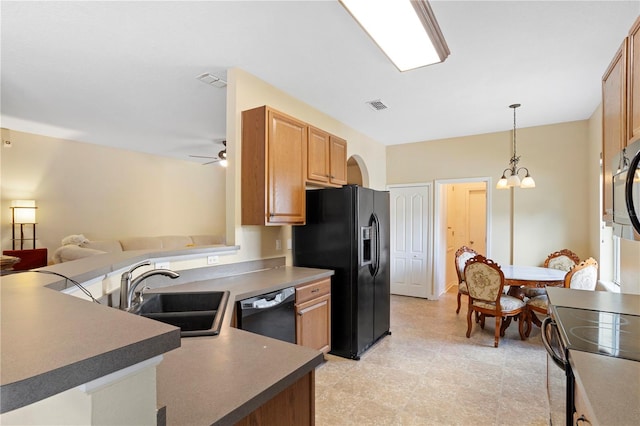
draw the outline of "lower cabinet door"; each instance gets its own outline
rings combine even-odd
[[[331,314],[331,300],[330,295],[325,295],[300,304],[296,305],[296,340],[297,344],[319,350],[325,353],[329,352],[331,341],[331,326],[330,322]]]

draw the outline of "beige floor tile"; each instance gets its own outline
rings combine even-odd
[[[529,339],[520,341],[517,322],[512,322],[498,348],[493,348],[494,322],[488,319],[483,330],[474,321],[471,337],[466,339],[467,322],[465,300],[459,315],[455,314],[456,292],[449,292],[436,301],[397,296],[391,297],[391,335],[384,338],[363,354],[359,362],[331,355],[325,356],[326,362],[316,370],[316,426],[378,425],[543,425],[547,424],[546,375],[546,353],[541,343],[539,328],[534,326]]]

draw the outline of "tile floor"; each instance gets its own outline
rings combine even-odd
[[[475,323],[470,339],[466,338],[466,307],[464,299],[460,315],[455,314],[456,292],[448,292],[438,301],[396,296],[391,297],[391,335],[384,338],[366,352],[359,362],[329,355],[326,361],[316,372],[316,426],[377,425],[547,425],[546,379],[546,354],[540,339],[540,330],[535,325],[528,340],[520,341],[516,324],[510,326],[498,348],[494,348],[494,321],[487,320],[484,331]]]

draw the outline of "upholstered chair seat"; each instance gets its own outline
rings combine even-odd
[[[562,250],[554,252],[548,255],[544,262],[543,266],[546,268],[556,269],[568,272],[571,268],[580,262],[579,257],[573,251],[566,249],[562,249]],[[545,294],[546,294],[546,290],[543,288],[528,287],[523,289],[523,292],[526,297],[531,298]]]
[[[585,290],[591,291],[595,290],[597,283],[598,265],[594,258],[590,258],[572,267],[565,277],[564,287],[567,288]],[[528,321],[527,332],[527,337],[531,330],[531,324],[532,322],[539,326],[541,322],[536,316],[536,312],[544,315],[548,315],[548,296],[546,294],[530,298],[527,302],[527,317]]]
[[[468,305],[467,320],[468,326],[466,336],[470,337],[472,326],[471,318],[474,312],[480,316],[480,326],[484,329],[485,317],[495,317],[495,325],[494,346],[498,347],[500,337],[505,336],[505,331],[514,317],[518,318],[520,338],[524,340],[526,333],[524,327],[530,323],[526,321],[526,305],[522,300],[504,294],[504,275],[499,265],[493,261],[481,255],[477,255],[467,261],[464,270],[464,275],[468,290]]]
[[[545,315],[548,310],[548,297],[546,294],[538,296],[531,298],[528,302],[527,300],[527,305],[531,308],[537,308],[542,310]]]
[[[523,308],[525,306],[525,302],[515,297],[507,295],[502,295],[500,298],[500,309],[504,311],[510,311]],[[473,302],[474,307],[475,306],[487,309],[496,309],[495,302],[490,302],[477,301]]]

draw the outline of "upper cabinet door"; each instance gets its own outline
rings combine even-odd
[[[334,136],[330,136],[330,182],[337,185],[347,185],[347,145],[346,141]]]
[[[603,78],[602,85],[603,107],[603,212],[604,220],[609,223],[612,219],[613,200],[612,189],[612,161],[627,143],[626,131],[626,113],[627,109],[626,96],[627,39],[625,39],[613,59]]]
[[[308,143],[307,156],[308,160],[307,167],[307,179],[310,181],[314,181],[322,183],[328,183],[330,178],[330,166],[329,137],[328,133],[309,125],[308,138]]]
[[[242,225],[264,225],[305,224],[305,192],[307,129],[307,124],[264,106],[242,112],[242,168],[241,173]]]
[[[305,223],[305,164],[307,141],[307,129],[306,124],[270,109],[269,114],[268,156],[268,185],[269,189],[268,208],[268,222],[274,224]]]
[[[338,187],[347,184],[347,142],[322,130],[309,126],[309,134],[307,156],[307,183],[313,185],[331,187]]]
[[[627,140],[629,144],[640,137],[640,16],[634,24],[630,32],[628,39],[628,76],[627,80],[628,88],[628,110],[627,121],[628,119]]]

